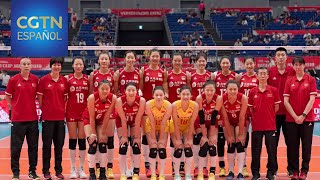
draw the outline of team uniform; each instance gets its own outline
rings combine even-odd
[[[239,126],[240,116],[240,114],[242,103],[241,103],[243,95],[242,93],[238,93],[236,99],[235,103],[231,103],[228,99],[228,94],[226,93],[222,95],[223,101],[223,105],[225,109],[230,126],[234,126],[231,128],[231,132],[233,130],[234,135],[234,139],[242,134],[236,134],[236,127]],[[236,155],[238,158],[238,179],[240,178],[244,178],[242,174],[242,169],[244,165],[245,157],[245,153],[244,146],[240,143],[242,142],[236,142],[234,143],[228,144],[228,148],[227,152],[228,152],[229,173],[227,177],[227,179],[230,177],[234,178],[234,169]]]
[[[281,129],[280,131],[281,127],[284,137],[286,145],[289,143],[287,141],[288,137],[288,133],[286,125],[286,111],[283,100],[284,98],[283,93],[284,95],[285,84],[287,79],[295,75],[295,72],[292,66],[286,66],[284,73],[282,74],[279,72],[277,66],[272,66],[274,67],[269,68],[269,72],[268,85],[270,85],[277,88],[280,98],[282,101],[279,105],[279,109],[276,114],[277,132],[276,131],[277,141],[277,148],[278,146]],[[293,168],[289,166],[289,161],[286,162],[288,163],[287,170],[288,172],[292,171]],[[289,160],[289,152],[287,147],[287,160]],[[277,168],[275,169],[278,169],[278,165],[277,163]]]
[[[98,90],[99,82],[101,82],[101,81],[106,79],[107,80],[110,82],[111,92],[113,91],[114,79],[113,80],[114,74],[115,73],[111,70],[109,70],[109,73],[103,74],[98,71],[100,70],[97,70],[93,71],[93,80],[94,92],[97,92]]]
[[[202,90],[203,86],[207,80],[211,79],[211,72],[206,70],[204,74],[199,74],[195,72],[191,74],[191,80],[192,96],[192,100],[195,100],[197,96],[202,94]]]
[[[135,83],[137,87],[137,89],[139,89],[139,85],[140,79],[139,71],[138,69],[134,69],[134,71],[130,72],[125,71],[124,67],[119,70],[119,97],[125,95],[125,88],[128,83],[131,82]]]
[[[145,70],[144,68],[143,77],[144,77],[143,82],[143,96],[147,102],[148,101],[154,98],[152,94],[153,90],[156,86],[163,86],[164,78],[164,69],[160,68],[156,70],[153,70],[148,67]]]
[[[205,127],[209,130],[211,123],[211,115],[214,110],[215,110],[216,103],[217,97],[218,99],[218,94],[214,94],[212,100],[209,102],[208,102],[204,93],[201,94],[202,100],[202,106],[205,116]],[[195,129],[201,128],[200,125],[200,121],[199,116],[196,120],[194,125]],[[216,122],[216,128],[217,126],[217,120]]]
[[[110,82],[110,92],[113,92],[114,90],[114,72],[111,70],[109,70],[109,73],[103,74],[100,73],[99,70],[95,70],[94,72],[93,70],[93,78],[94,92],[98,92],[98,90],[99,82],[106,79],[107,80]],[[113,150],[114,152],[114,135],[110,136],[108,136],[108,145],[107,143],[108,151],[108,165],[107,174],[108,178],[113,179],[114,179],[114,176],[112,171],[113,163],[112,164],[114,155]],[[117,117],[115,109],[111,114],[110,116],[110,120],[113,120]],[[113,132],[114,130],[115,129],[111,130]],[[113,123],[112,121],[111,123]]]
[[[6,89],[5,94],[10,97],[12,110],[11,111],[11,118],[12,123],[11,130],[11,141],[10,145],[11,155],[11,169],[14,177],[19,178],[20,172],[20,168],[19,164],[21,149],[26,136],[28,147],[29,173],[29,178],[34,178],[39,177],[35,174],[38,158],[38,140],[39,136],[38,119],[35,102],[38,83],[38,77],[32,74],[29,75],[27,80],[23,78],[21,74],[18,74],[10,78]]]
[[[212,178],[211,176],[214,176],[216,168],[216,147],[217,146],[208,144],[209,148],[207,149],[203,148],[204,146],[200,147],[200,141],[202,137],[202,133],[199,137],[198,133],[196,140],[198,142],[194,142],[194,147],[193,145],[194,151],[196,153],[198,153],[199,156],[197,160],[198,160],[197,164],[199,165],[198,170],[196,167],[194,175],[195,177],[198,175],[199,169],[204,169],[199,171],[201,175],[201,172],[205,172],[204,176],[207,176],[207,169],[202,168],[207,166],[208,157],[207,156],[207,155],[209,151],[210,158],[210,178]],[[211,125],[211,116],[214,110],[215,110],[217,98],[220,96],[218,94],[214,94],[211,101],[209,102],[208,102],[204,93],[201,94],[202,102],[202,109],[204,112],[205,122],[204,124],[206,128],[208,133]],[[199,115],[197,119],[196,119],[194,127],[197,129],[201,128],[200,124],[200,120]],[[215,127],[218,128],[218,124],[216,120],[216,124]],[[193,154],[195,155],[194,159],[196,159],[197,155],[197,154]],[[208,137],[212,136],[212,134],[208,134]]]
[[[276,150],[277,148],[276,143],[277,139],[275,134],[276,132],[276,118],[275,105],[281,102],[277,89],[267,84],[266,90],[262,92],[256,87],[250,90],[248,102],[248,106],[252,108],[252,123],[251,121],[252,129],[252,156],[251,169],[253,177],[260,178],[260,158],[263,140],[263,136],[265,136],[265,144],[267,149],[268,155],[267,177],[275,175],[277,166],[277,154]]]
[[[183,101],[179,100],[175,102],[177,114],[177,118],[178,129],[175,129],[175,131],[179,131],[181,134],[185,134],[189,132],[190,131],[189,126],[190,128],[191,119],[194,112],[194,109],[196,105],[196,102],[189,100],[188,108],[184,111],[182,108],[182,102]],[[190,173],[191,171],[192,157],[193,155],[191,147],[186,147],[184,148],[186,168],[185,169],[186,175],[186,179],[191,179]],[[173,157],[175,175],[175,179],[177,175],[181,178],[179,174],[179,168],[181,160],[182,152],[183,149],[179,148],[175,150]]]
[[[163,123],[163,119],[168,107],[170,104],[170,102],[166,100],[163,100],[160,108],[159,110],[156,106],[156,102],[154,99],[149,101],[150,105],[150,109],[152,113],[153,119],[154,117],[154,122],[156,137],[156,141],[159,146],[162,140],[164,145],[166,143],[167,139],[160,139],[160,131],[165,131],[165,133],[172,133],[174,132],[174,128],[173,121],[171,120],[167,120],[166,124],[165,129],[161,129],[161,124]],[[164,147],[151,147],[150,150],[149,157],[151,173],[152,176],[151,179],[157,179],[155,170],[156,168],[157,156],[159,156],[160,170],[160,174],[159,179],[164,179],[164,173],[167,155],[166,154],[166,148]],[[145,128],[145,132],[148,133],[152,133],[151,128],[151,123],[149,117],[146,120]],[[164,137],[168,136],[164,135]]]
[[[66,109],[66,121],[69,122],[76,122],[81,120],[83,112],[87,106],[87,99],[89,95],[89,82],[88,77],[87,75],[83,75],[83,77],[79,79],[74,76],[74,74],[70,74],[68,77],[68,89],[69,87],[68,95],[68,99]]]
[[[129,105],[126,99],[126,95],[120,97],[122,102],[123,111],[126,118],[127,123],[127,127],[122,127],[121,120],[120,116],[118,115],[116,119],[116,127],[119,128],[125,128],[129,127],[130,129],[135,127],[136,125],[135,124],[136,116],[139,110],[141,97],[140,96],[136,96],[134,101],[132,105]],[[131,166],[133,166],[134,167],[133,172],[135,175],[139,175],[140,169],[140,157],[141,151],[138,145],[137,144],[133,144],[133,139],[134,135],[133,134],[129,135],[130,134],[128,131],[128,139],[129,139],[132,150],[131,159],[132,157]],[[119,154],[120,172],[121,176],[125,176],[127,165],[127,154],[128,144],[126,143],[119,147]]]
[[[66,122],[75,122],[82,121],[82,116],[83,112],[87,106],[87,99],[89,95],[89,83],[88,76],[84,75],[79,79],[74,76],[74,74],[67,75],[68,87],[68,99],[66,107]],[[77,177],[76,169],[75,164],[76,166],[76,152],[77,140],[79,147],[79,156],[80,164],[79,173],[82,178],[86,178],[83,168],[85,157],[86,151],[86,141],[84,137],[81,138],[75,137],[69,139],[69,145],[71,164],[71,173],[70,177],[75,178]],[[77,128],[78,125],[74,124],[79,132],[81,130]],[[77,133],[80,134],[80,132]],[[69,128],[69,123],[68,126]]]
[[[223,94],[222,99],[223,97],[223,105],[225,108],[228,118],[230,125],[235,126],[233,127],[239,126],[239,118],[241,106],[241,102],[243,94],[242,93],[238,93],[237,95],[237,99],[236,100],[233,104],[229,102],[228,98],[228,94]]]
[[[163,118],[166,112],[167,108],[170,104],[170,102],[165,100],[164,99],[162,105],[160,109],[157,108],[155,104],[155,100],[150,100],[151,108],[150,108],[154,118],[155,122],[155,128],[156,134],[158,134],[160,133],[161,125]],[[171,120],[170,119],[167,123],[165,130],[166,133],[173,133],[174,131],[173,121]],[[145,128],[145,132],[148,133],[152,132],[151,131],[151,123],[149,117],[146,120]]]
[[[187,75],[186,71],[182,71],[181,73],[177,74],[174,73],[173,70],[170,70],[168,73],[168,78],[167,78],[169,89],[169,102],[173,103],[174,102],[180,99],[180,88],[186,85],[187,85]]]
[[[300,81],[295,75],[287,80],[285,85],[284,96],[289,98],[289,102],[297,116],[303,115],[305,113],[305,118],[302,124],[297,124],[292,116],[287,111],[287,117],[286,121],[288,130],[290,132],[290,136],[288,136],[288,149],[289,157],[288,162],[290,163],[289,166],[293,168],[293,176],[298,176],[299,172],[299,158],[300,140],[301,138],[302,152],[302,162],[300,174],[300,179],[306,179],[307,174],[309,170],[309,165],[311,158],[312,144],[314,124],[315,117],[314,116],[314,107],[307,113],[305,111],[306,107],[310,100],[310,96],[317,96],[316,82],[315,78],[305,73]]]
[[[135,119],[139,109],[140,103],[140,96],[136,96],[135,99],[134,103],[131,106],[127,103],[126,96],[121,96],[122,105],[125,116],[127,120],[127,126],[131,128],[135,127]],[[117,116],[116,121],[116,126],[117,128],[121,128],[122,127],[121,120],[120,116]]]
[[[98,159],[100,163],[100,172],[99,177],[102,178],[106,178],[105,173],[106,169],[105,168],[107,156],[107,144],[103,142],[98,142],[96,141],[91,144],[89,144],[88,157],[88,161],[89,167],[90,177],[95,174],[95,170],[94,167],[96,163],[97,158],[99,158]],[[111,106],[113,97],[113,93],[109,93],[106,98],[106,101],[104,102],[100,99],[99,92],[94,92],[94,117],[95,125],[97,126],[101,126],[103,125],[103,121],[105,117],[105,114]],[[84,126],[90,125],[90,116],[88,106],[83,113],[82,119],[84,123]],[[96,157],[97,148],[100,154],[100,156]]]
[[[42,133],[43,147],[43,170],[44,176],[49,177],[50,175],[49,168],[50,170],[51,148],[52,142],[54,143],[55,159],[55,166],[56,174],[58,175],[62,173],[62,154],[65,137],[65,121],[64,123],[65,115],[65,100],[67,96],[68,92],[68,86],[66,78],[60,75],[57,81],[53,80],[50,74],[40,77],[37,93],[42,96],[42,108],[41,106],[42,114],[42,125],[43,129]]]
[[[230,80],[235,80],[236,73],[232,71],[231,72],[229,75],[223,75],[221,71],[218,71],[215,78],[216,86],[216,93],[219,95],[223,96],[223,95],[226,91],[226,83]],[[218,151],[219,163],[220,169],[225,167],[224,158],[223,160],[224,154],[225,139],[224,135],[223,126],[224,125],[219,125],[218,134]],[[221,118],[217,120],[222,122],[222,118]],[[220,175],[224,176],[223,174]],[[221,123],[223,124],[223,122]],[[221,173],[221,170],[220,171]]]
[[[112,99],[113,95],[114,94],[110,93],[107,95],[106,102],[102,102],[99,96],[99,94],[100,93],[96,92],[94,94],[94,98],[95,116],[94,114],[96,126],[98,125],[102,125],[103,124],[103,120],[106,112],[110,107],[112,103]],[[82,119],[84,123],[84,125],[89,125],[90,123],[90,117],[88,108],[86,108],[83,113]]]

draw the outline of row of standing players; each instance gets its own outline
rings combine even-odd
[[[88,155],[90,179],[96,179],[94,166],[97,158],[100,166],[100,179],[114,178],[113,169],[114,130],[116,125],[120,143],[119,156],[121,179],[127,179],[125,172],[127,168],[126,161],[128,145],[130,142],[133,168],[133,179],[138,179],[141,149],[144,155],[147,176],[156,179],[156,159],[159,158],[160,172],[159,180],[164,178],[167,139],[169,133],[171,141],[174,177],[180,179],[180,168],[181,155],[185,156],[185,171],[186,179],[192,179],[191,172],[192,156],[194,156],[195,169],[194,174],[199,180],[206,176],[213,180],[215,176],[215,157],[218,153],[220,171],[218,176],[225,176],[229,179],[234,179],[234,169],[235,153],[237,149],[238,165],[238,179],[244,179],[243,175],[248,176],[245,165],[246,151],[249,137],[247,131],[250,119],[252,123],[252,141],[254,149],[251,167],[254,178],[259,176],[260,158],[262,138],[265,134],[269,158],[267,178],[272,179],[278,170],[276,154],[280,131],[276,129],[280,120],[275,121],[275,113],[279,102],[283,99],[284,85],[288,77],[295,75],[294,70],[286,65],[286,50],[279,47],[276,51],[277,66],[269,71],[260,68],[257,75],[254,71],[255,65],[253,58],[245,58],[246,73],[240,74],[230,71],[230,59],[222,58],[220,62],[222,70],[215,73],[211,73],[205,70],[206,62],[206,57],[200,54],[197,58],[196,68],[194,72],[186,72],[181,69],[182,55],[174,54],[172,62],[174,70],[167,72],[159,67],[160,52],[156,50],[151,50],[149,66],[142,68],[140,71],[134,68],[135,54],[131,51],[126,52],[125,59],[126,63],[125,67],[113,73],[108,67],[110,63],[109,54],[100,54],[99,59],[100,69],[92,72],[89,77],[83,74],[84,63],[81,58],[74,58],[73,65],[75,73],[64,77],[60,75],[63,60],[56,58],[52,58],[50,63],[51,73],[41,78],[38,83],[35,76],[29,75],[32,62],[28,59],[21,59],[21,73],[10,81],[6,90],[7,99],[12,108],[13,129],[11,139],[11,149],[13,177],[19,177],[19,156],[21,149],[21,137],[26,135],[28,143],[29,128],[34,128],[34,122],[30,122],[33,127],[21,126],[21,121],[31,121],[35,119],[33,106],[25,106],[20,99],[27,100],[22,90],[28,89],[30,94],[37,92],[38,100],[42,110],[43,140],[43,172],[46,179],[51,178],[50,172],[51,144],[53,140],[55,148],[55,171],[58,178],[63,179],[61,163],[64,134],[64,115],[66,117],[69,133],[69,144],[71,163],[71,178],[81,177],[86,178],[83,168],[86,147],[85,136],[89,143]],[[37,162],[37,153],[29,151],[30,167],[29,177],[36,176],[35,169]],[[228,143],[228,154],[229,174],[226,174],[224,159],[225,138]],[[80,166],[78,175],[75,165],[75,152],[77,141],[79,146]],[[20,109],[30,112],[30,117],[21,117]],[[296,173],[288,159],[288,172]],[[277,89],[267,86],[268,76],[272,77],[268,82],[278,88],[280,95]],[[284,106],[280,104],[279,116],[285,113]],[[248,101],[253,107],[253,111],[247,110]],[[210,173],[205,169],[210,158]],[[259,89],[249,93],[252,88]],[[263,97],[264,91],[270,92]],[[260,88],[265,89],[259,95]],[[304,61],[297,61],[299,65]],[[111,92],[118,95],[118,99]],[[286,122],[282,122],[283,128]],[[20,130],[25,129],[23,134]],[[65,111],[65,100],[67,104]]]

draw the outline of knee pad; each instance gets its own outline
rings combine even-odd
[[[228,144],[228,147],[227,152],[230,153],[235,153],[235,149],[236,145],[235,143],[231,143],[233,144]]]
[[[69,149],[72,150],[76,150],[77,140],[78,139],[69,139]]]
[[[174,151],[174,155],[172,155],[176,158],[181,158],[182,154],[182,150],[184,149],[181,148],[179,148]]]
[[[86,150],[86,144],[85,139],[78,139],[79,150]]]
[[[199,154],[197,154],[201,157],[206,157],[208,153],[208,150],[209,146],[207,141],[203,146],[200,147]]]
[[[148,145],[148,143],[146,135],[143,135],[142,138],[142,144],[144,145]]]
[[[192,157],[193,155],[193,153],[191,147],[187,147],[189,148],[184,148],[185,156],[186,157]]]
[[[203,136],[202,133],[198,133],[200,134],[195,134],[193,138],[193,144],[195,145],[199,145],[202,137]]]
[[[215,146],[209,146],[209,154],[212,158],[213,157],[217,155],[216,148]]]
[[[166,154],[166,149],[164,148],[160,148],[158,149],[159,153],[159,158],[162,159],[166,159],[167,155]]]
[[[150,148],[149,157],[155,159],[157,155],[157,148]]]
[[[240,153],[245,152],[244,147],[241,143],[242,142],[237,142],[235,146],[236,146],[237,152],[238,153]]]
[[[107,145],[108,149],[114,149],[114,136],[110,137],[108,137],[108,140]]]
[[[134,155],[142,154],[141,153],[141,152],[138,144],[136,142],[134,145],[133,143],[132,150]]]
[[[96,154],[97,148],[97,141],[95,141],[91,144],[89,144],[88,154]]]
[[[172,147],[174,147],[172,139],[170,137],[170,147],[174,148]]]
[[[99,145],[99,152],[102,153],[107,153],[107,143],[101,143],[97,144]]]
[[[128,147],[128,143],[126,143],[122,144],[119,148],[119,154],[122,155],[126,155],[127,153]]]

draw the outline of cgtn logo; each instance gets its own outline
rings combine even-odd
[[[67,56],[68,52],[68,2],[64,0],[45,1],[41,0],[12,0],[11,3],[12,8],[11,13],[11,48],[13,56],[45,57]]]
[[[39,29],[41,23],[44,30],[44,31],[40,32],[28,31],[22,31],[18,32],[18,40],[57,40],[61,41],[62,39],[59,35],[59,31],[50,31],[50,29],[54,29],[56,27],[60,29],[62,29],[63,25],[62,22],[62,16],[59,16],[58,21],[55,17],[51,16],[38,16],[40,17],[34,16],[30,17],[22,16],[17,19],[17,26],[21,29],[28,29],[26,28],[35,29]]]

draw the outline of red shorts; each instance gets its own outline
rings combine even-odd
[[[90,122],[89,118],[85,117],[82,118],[84,125],[85,126],[90,124]],[[98,122],[97,120],[95,121],[96,125],[102,125],[103,124],[103,120],[99,120]]]
[[[120,116],[117,116],[116,119],[116,128],[121,128],[122,127],[121,120]],[[131,128],[135,126],[135,122],[133,121],[127,121],[127,126],[129,126]]]
[[[66,117],[66,122],[79,122],[80,121],[81,123],[82,119],[80,118],[74,118]]]
[[[200,125],[200,120],[198,116],[197,119],[195,121],[194,126],[195,130],[199,128],[201,128]],[[206,120],[205,122],[205,126],[208,130],[210,128],[211,122],[211,121]],[[217,122],[216,123],[217,125]]]

